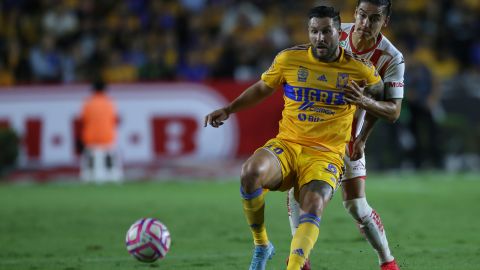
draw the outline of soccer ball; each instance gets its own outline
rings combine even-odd
[[[167,253],[170,247],[171,241],[170,234],[166,226],[158,220],[153,218],[143,218],[136,221],[128,230],[126,236],[126,246],[129,253],[138,260],[144,262],[152,262],[158,259],[162,259]]]

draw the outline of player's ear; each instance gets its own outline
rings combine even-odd
[[[390,16],[387,16],[385,19],[384,24],[383,22],[383,27],[387,27],[390,20]]]

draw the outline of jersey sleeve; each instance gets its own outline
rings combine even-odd
[[[393,58],[387,67],[384,74],[383,79],[385,86],[385,100],[394,99],[402,99],[404,96],[404,80],[405,62],[403,56],[400,54]]]
[[[273,62],[267,71],[264,72],[261,76],[261,78],[265,83],[268,86],[275,89],[276,88],[285,81],[284,76],[282,70],[282,66],[284,66],[285,58],[284,54],[282,53],[278,53]]]

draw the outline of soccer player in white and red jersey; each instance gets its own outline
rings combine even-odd
[[[365,190],[366,171],[365,160],[363,153],[364,146],[376,120],[382,118],[392,122],[396,121],[400,115],[402,98],[404,93],[403,87],[405,63],[402,54],[395,47],[381,32],[382,27],[386,27],[389,21],[391,10],[391,0],[358,0],[355,12],[355,23],[342,24],[342,31],[340,39],[340,45],[360,57],[371,61],[376,67],[384,82],[384,101],[376,101],[363,95],[359,92],[352,93],[346,100],[357,105],[357,111],[353,122],[351,143],[349,143],[345,160],[346,171],[342,179],[343,203],[346,209],[358,223],[366,238],[377,253],[381,270],[395,270],[400,269],[390,251],[384,227],[378,214],[367,202]],[[293,188],[289,193],[288,203],[289,207],[289,216],[292,234],[295,233],[298,221],[299,206],[293,197]],[[310,270],[310,265],[308,260],[301,270]]]

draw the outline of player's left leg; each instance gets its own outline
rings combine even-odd
[[[319,233],[319,229],[322,213],[331,199],[340,179],[341,169],[343,163],[337,153],[319,151],[305,147],[297,160],[297,180],[294,185],[297,193],[295,196],[300,204],[300,209],[298,221],[298,227],[292,239],[287,270],[293,269],[298,270],[305,266],[305,263],[318,238]]]
[[[358,223],[367,240],[375,250],[377,253],[381,269],[386,270],[394,270],[399,269],[391,253],[384,228],[379,215],[367,202],[365,191],[365,177],[355,177],[350,179],[342,181],[342,187],[343,203],[345,208]]]
[[[291,188],[287,193],[287,203],[288,215],[292,236],[293,237],[294,236],[296,232],[299,225],[300,210],[300,206],[296,199],[295,200],[294,192],[294,188]],[[301,269],[302,270],[311,270],[311,266],[309,257],[307,259],[304,265]],[[287,265],[288,263],[288,257],[287,259]]]
[[[324,181],[313,180],[302,187],[300,191],[300,209],[299,224],[291,243],[289,259],[288,260],[287,270],[297,270],[303,267],[318,238],[319,232],[319,227],[323,211],[333,195],[334,190],[331,185]]]

